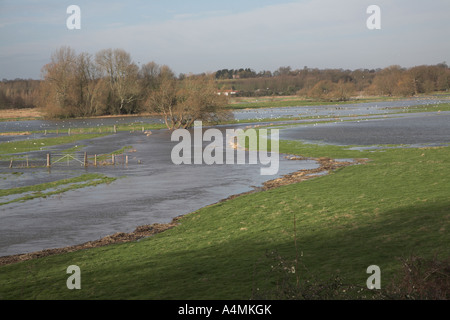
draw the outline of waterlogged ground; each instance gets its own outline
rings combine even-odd
[[[29,252],[78,244],[118,232],[130,232],[140,225],[169,222],[176,216],[188,213],[234,194],[248,191],[277,176],[260,176],[260,165],[173,165],[170,155],[175,142],[170,142],[170,133],[166,130],[155,130],[148,136],[141,132],[123,132],[86,141],[68,144],[63,148],[71,148],[79,144],[85,146],[78,151],[94,154],[108,153],[126,146],[133,146],[128,152],[129,160],[128,166],[121,164],[85,168],[78,165],[67,166],[63,163],[49,170],[45,168],[23,169],[9,169],[6,161],[0,162],[0,188],[5,189],[59,180],[87,173],[99,173],[119,179],[111,183],[66,192],[58,195],[0,206],[0,256]],[[278,118],[305,116],[333,116],[336,120],[321,123],[310,119],[299,121],[300,125],[280,126],[280,139],[304,140],[316,143],[329,143],[345,145],[358,145],[369,147],[380,144],[433,145],[448,145],[450,141],[450,112],[402,113],[400,108],[421,104],[434,104],[444,101],[426,99],[389,102],[367,103],[351,105],[283,108],[235,111],[235,117],[240,120]],[[86,120],[4,122],[0,124],[0,132],[46,130],[83,127],[106,126],[123,123],[158,123],[159,119],[135,117]],[[318,168],[316,161],[290,161],[281,156],[278,176],[299,170]],[[44,137],[41,133],[28,136],[0,136],[0,142]],[[226,130],[227,126],[220,126],[221,130]]]
[[[376,145],[381,144],[385,145],[394,144],[425,145],[445,145],[450,143],[450,112],[439,113],[406,114],[399,118],[367,119],[357,119],[353,121],[340,121],[311,125],[298,126],[284,129],[280,133],[280,139],[291,140],[302,140],[344,145]]]
[[[419,98],[417,99],[410,99],[395,101],[386,101],[362,103],[350,104],[344,104],[313,106],[268,108],[242,110],[234,113],[237,120],[262,119],[271,119],[276,120],[280,118],[297,117],[314,117],[327,116],[336,117],[359,116],[388,115],[407,110],[412,106],[428,106],[442,103],[449,102],[450,100],[446,99]]]
[[[128,167],[120,162],[114,166],[109,165],[85,168],[77,165],[66,166],[64,162],[49,171],[45,168],[13,170],[24,174],[8,174],[8,169],[1,169],[7,179],[0,180],[2,188],[9,188],[57,180],[85,173],[101,173],[118,179],[112,183],[70,191],[54,196],[9,204],[0,206],[0,256],[29,252],[78,244],[97,239],[118,232],[130,232],[140,225],[170,222],[174,217],[185,214],[221,200],[231,195],[252,190],[252,186],[260,186],[267,180],[302,169],[313,169],[319,167],[315,161],[290,161],[281,157],[278,176],[260,176],[260,165],[185,165],[175,166],[171,160],[171,151],[176,142],[170,142],[170,134],[167,130],[153,131],[150,136],[140,133],[122,132],[101,138],[91,139],[83,150],[89,154],[110,152],[123,146],[133,146],[133,151],[128,153],[129,159]]]

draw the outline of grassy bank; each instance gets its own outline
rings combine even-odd
[[[280,265],[296,272],[289,275],[302,279],[313,276],[320,281],[340,276],[347,283],[364,287],[367,279],[366,268],[371,265],[379,265],[382,273],[382,285],[386,286],[401,267],[398,258],[412,254],[430,258],[435,252],[441,257],[449,257],[450,182],[450,148],[400,149],[389,149],[377,151],[350,151],[342,147],[314,145],[283,141],[280,146],[282,152],[316,157],[351,158],[371,158],[369,163],[340,169],[329,175],[267,191],[242,196],[204,208],[181,218],[177,227],[143,240],[43,258],[0,267],[0,299],[249,299],[265,292],[276,294],[280,281]],[[81,270],[82,290],[68,290],[66,286],[68,265],[78,265]]]

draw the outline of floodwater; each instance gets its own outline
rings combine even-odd
[[[277,118],[316,116],[340,116],[380,114],[389,114],[398,112],[397,108],[406,108],[411,106],[424,105],[430,105],[442,103],[450,101],[449,99],[427,99],[411,99],[405,100],[335,105],[312,106],[269,108],[264,108],[240,110],[234,111],[233,113],[236,120],[264,119],[268,118],[276,120]],[[0,123],[0,132],[38,131],[74,128],[83,128],[103,126],[110,126],[128,123],[147,124],[163,123],[162,119],[149,117],[120,117],[85,119],[55,120],[6,121]],[[4,137],[0,137],[0,139],[7,139]]]
[[[116,134],[87,141],[80,141],[63,147],[68,148],[78,145],[87,145],[81,151],[90,154],[108,153],[126,146],[133,146],[136,152],[129,152],[129,165],[87,167],[58,165],[48,170],[43,168],[12,170],[23,174],[13,174],[5,162],[0,163],[0,188],[4,189],[41,183],[80,175],[84,173],[102,173],[119,179],[110,184],[69,191],[59,195],[0,206],[0,256],[23,253],[84,243],[118,232],[130,232],[140,225],[170,222],[173,218],[196,210],[232,195],[248,191],[266,181],[297,170],[318,168],[316,161],[290,161],[280,155],[280,168],[277,176],[261,176],[260,165],[173,165],[170,155],[174,145],[167,130],[155,130],[151,136],[140,133],[121,132]],[[235,118],[243,120],[258,118],[276,118],[292,116],[324,115],[337,116],[355,116],[351,122],[340,121],[312,125],[304,124],[280,129],[280,139],[288,139],[348,145],[401,144],[450,144],[450,112],[435,113],[397,114],[400,110],[394,108],[443,102],[443,100],[413,100],[352,105],[280,108],[236,111]],[[89,127],[127,123],[157,123],[160,119],[136,117],[85,120],[5,122],[0,122],[0,132],[41,130],[63,128]],[[0,142],[39,137],[34,136],[2,137]],[[222,131],[239,126],[219,126]],[[382,118],[373,115],[382,113]]]
[[[440,145],[450,143],[450,112],[440,113],[406,114],[398,118],[372,119],[360,119],[348,122],[336,122],[311,125],[303,125],[285,129],[280,131],[280,139],[289,140],[300,140],[342,145],[366,145],[393,144],[430,145]]]
[[[83,142],[89,145],[82,150],[89,154],[110,152],[123,146],[132,145],[136,152],[129,153],[129,165],[124,165],[91,167],[85,168],[75,166],[65,167],[64,163],[50,169],[33,169],[13,170],[25,172],[1,181],[1,188],[9,188],[61,179],[65,177],[75,176],[87,172],[92,173],[96,172],[120,178],[113,183],[75,190],[47,198],[42,198],[0,206],[0,256],[30,252],[78,244],[97,239],[118,232],[130,232],[140,225],[170,222],[173,218],[196,210],[232,195],[252,190],[252,186],[259,187],[266,181],[297,170],[318,168],[318,164],[314,160],[298,161],[290,161],[281,156],[278,175],[274,176],[260,176],[260,165],[243,164],[205,165],[174,165],[170,157],[172,148],[177,142],[170,141],[170,133],[166,130],[157,130],[150,136],[140,133],[124,132]],[[7,172],[12,170],[3,168],[1,172]]]
[[[372,102],[365,103],[330,105],[293,107],[269,108],[251,109],[237,111],[233,114],[237,120],[262,119],[273,119],[293,117],[333,116],[337,117],[342,116],[357,116],[377,114],[388,114],[397,113],[399,108],[407,108],[412,106],[431,105],[449,102],[450,100],[446,99],[440,99],[420,98],[418,99],[411,99],[394,101]]]

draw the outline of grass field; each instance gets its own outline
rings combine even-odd
[[[314,278],[319,282],[340,277],[344,282],[365,288],[368,265],[378,265],[381,269],[383,287],[388,285],[401,268],[400,258],[414,254],[428,259],[435,254],[442,258],[449,257],[450,183],[450,148],[390,149],[371,151],[351,151],[339,146],[316,145],[281,141],[280,152],[311,157],[356,158],[370,158],[369,162],[340,169],[329,175],[266,191],[245,195],[198,210],[181,218],[178,226],[149,238],[138,241],[52,256],[0,267],[0,299],[249,299],[255,297],[269,297],[290,298],[279,293],[281,283],[287,277],[292,281]],[[81,290],[68,290],[66,286],[67,275],[66,270],[72,264],[81,268]],[[359,298],[372,298],[371,294],[363,291]]]

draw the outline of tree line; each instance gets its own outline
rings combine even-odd
[[[252,71],[253,77],[240,77],[236,70],[223,69],[215,73],[218,83],[218,87],[222,90],[236,90],[240,96],[294,95],[326,100],[348,100],[351,96],[368,95],[401,96],[411,96],[439,91],[448,91],[450,87],[450,69],[446,63],[440,63],[436,65],[424,65],[408,68],[403,68],[397,65],[392,66],[382,69],[360,69],[354,70],[305,68],[298,70],[294,70],[290,67],[281,67],[272,73],[268,71],[256,72]]]
[[[24,79],[17,79],[11,80],[3,79],[0,83],[0,109],[32,108],[37,105],[37,101],[40,83],[40,80]]]
[[[212,121],[230,117],[230,113],[225,111],[226,97],[217,95],[217,90],[236,90],[238,96],[256,96],[297,95],[322,100],[347,100],[351,97],[364,95],[411,96],[439,91],[448,91],[450,87],[450,67],[445,63],[404,68],[397,66],[392,66],[382,69],[360,69],[356,70],[305,68],[295,70],[288,66],[281,67],[273,72],[265,70],[257,72],[249,68],[219,70],[213,74],[183,75],[178,76],[166,65],[160,65],[152,61],[141,65],[134,62],[129,53],[121,49],[104,49],[93,55],[85,52],[77,54],[71,47],[61,47],[52,54],[49,63],[42,67],[42,80],[29,80],[21,79],[0,81],[0,109],[11,108],[40,107],[51,117],[85,117],[101,115],[130,114],[149,112],[161,114],[169,128],[189,127],[196,120]]]
[[[177,78],[172,70],[167,65],[159,65],[152,61],[139,66],[132,60],[129,53],[121,49],[104,49],[93,55],[86,53],[77,54],[71,47],[62,47],[51,55],[51,61],[42,68],[42,80],[40,85],[37,106],[42,108],[49,117],[63,118],[68,117],[86,117],[100,115],[135,114],[142,112],[150,112],[162,115],[168,128],[172,129],[190,127],[195,120],[214,121],[229,117],[231,113],[226,112],[224,108],[227,104],[225,98],[217,95],[217,89],[213,76],[205,75],[194,75]]]

